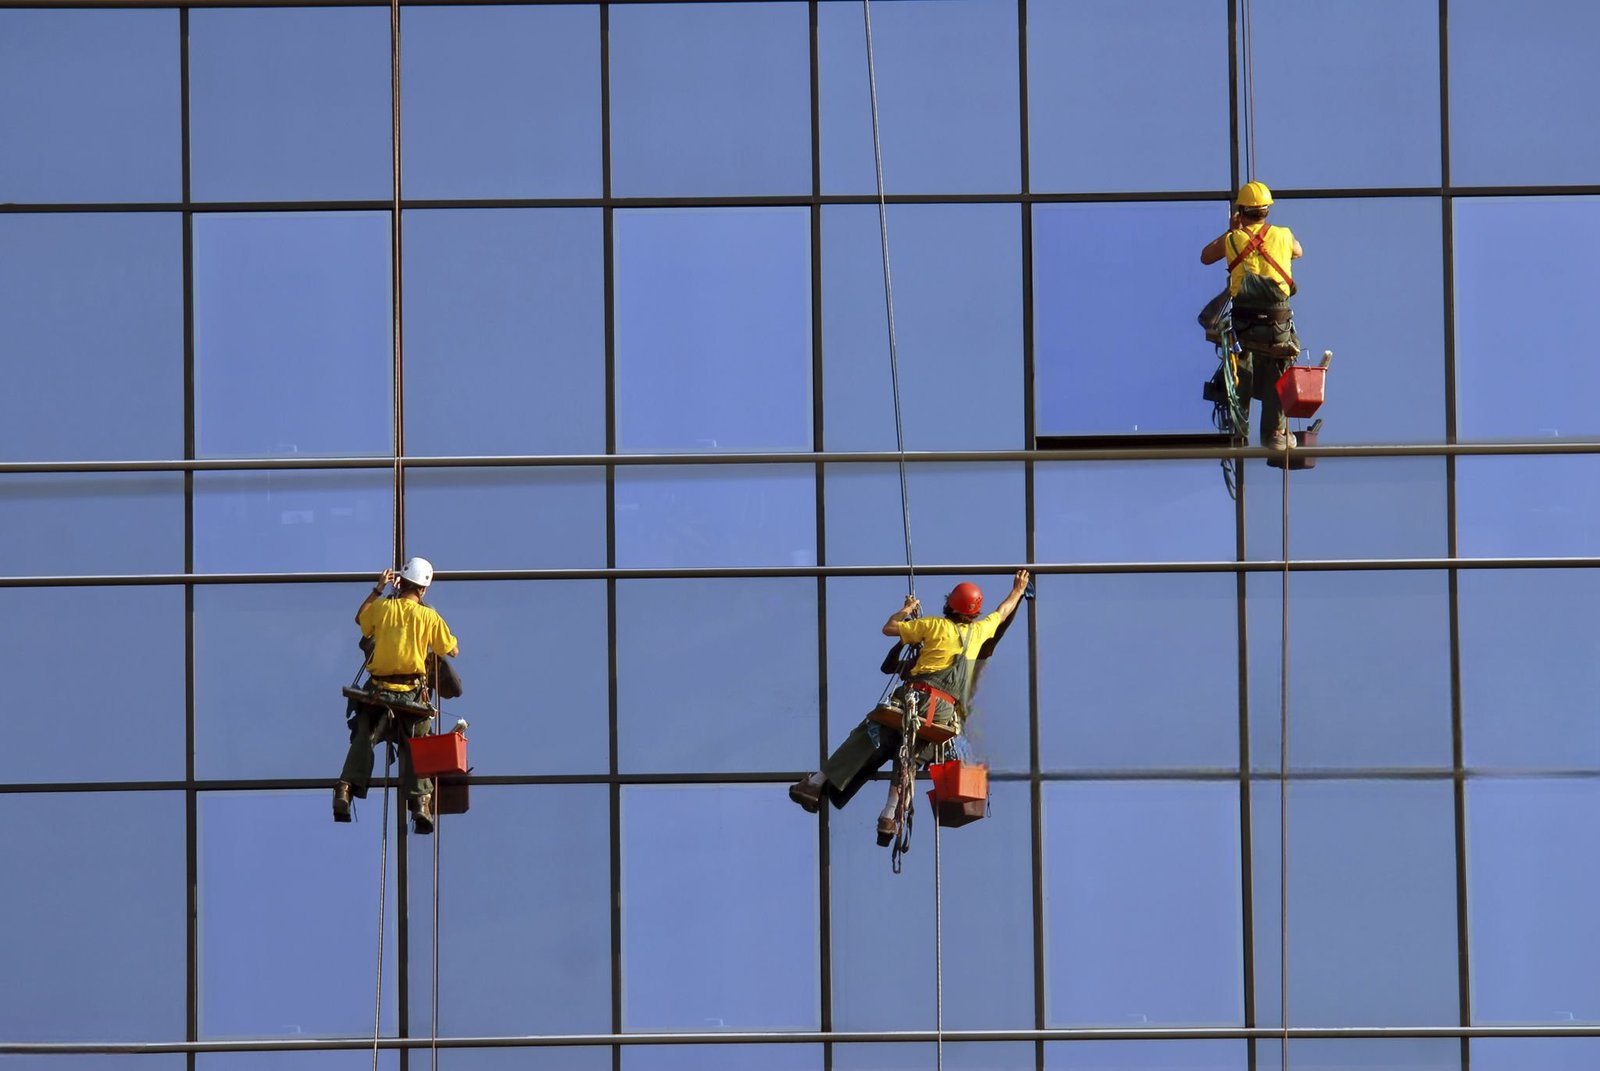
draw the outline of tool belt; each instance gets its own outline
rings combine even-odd
[[[421,687],[424,683],[424,678],[419,674],[400,674],[398,675],[372,675],[369,681],[377,683],[395,685],[404,685],[410,688]]]

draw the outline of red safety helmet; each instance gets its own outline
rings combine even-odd
[[[957,585],[948,595],[946,601],[946,609],[963,615],[976,617],[981,611],[983,600],[982,590],[976,585],[966,581]]]

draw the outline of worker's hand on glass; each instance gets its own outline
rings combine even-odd
[[[392,569],[386,568],[381,574],[375,589],[380,594],[389,587],[394,584],[399,575]]]
[[[1030,579],[1030,572],[1026,569],[1018,569],[1014,575],[1013,592],[1024,592],[1028,586]]]

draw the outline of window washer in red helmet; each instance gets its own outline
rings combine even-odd
[[[921,645],[906,681],[883,708],[893,713],[889,720],[897,725],[909,692],[918,692],[919,709],[931,710],[933,722],[960,734],[966,715],[965,704],[970,692],[977,660],[986,655],[985,648],[1014,614],[1029,586],[1029,571],[1018,570],[1009,594],[993,612],[982,616],[983,594],[975,583],[959,583],[947,596],[941,617],[914,617],[921,604],[908,594],[902,607],[889,617],[881,631],[903,643]],[[790,798],[810,813],[819,811],[824,791],[836,808],[842,808],[876,770],[899,755],[900,730],[869,717],[856,726],[830,757],[821,771],[807,775],[790,788]],[[877,829],[879,843],[887,846],[894,833],[896,779],[890,779],[889,801],[879,817]]]

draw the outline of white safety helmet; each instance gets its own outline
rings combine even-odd
[[[420,557],[412,557],[405,562],[400,572],[401,578],[414,584],[421,588],[426,588],[431,584],[434,573],[434,567],[427,559]]]

